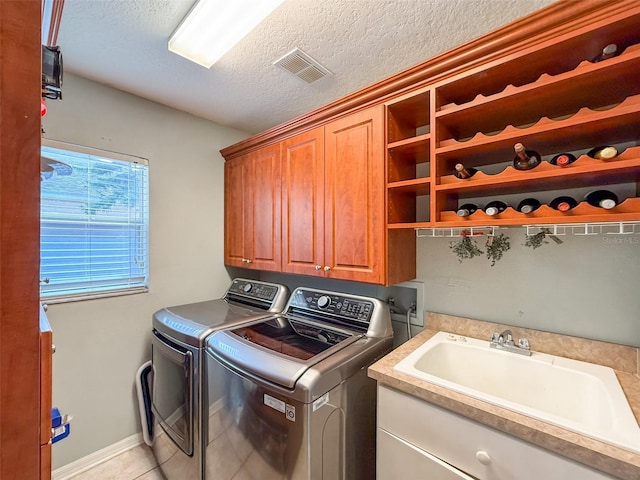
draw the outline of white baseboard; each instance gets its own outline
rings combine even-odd
[[[118,455],[143,443],[142,435],[138,433],[90,454],[75,461],[56,469],[52,473],[52,480],[66,480],[85,471],[113,458]]]

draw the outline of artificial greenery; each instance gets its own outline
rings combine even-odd
[[[510,249],[509,237],[502,233],[496,236],[492,235],[488,237],[486,247],[487,247],[486,254],[487,258],[491,261],[491,266],[494,266],[497,261],[501,259],[504,253]]]
[[[458,258],[459,262],[461,262],[465,259],[469,259],[479,255],[481,255],[485,252],[481,251],[472,237],[463,234],[462,238],[458,241],[450,243],[450,247]]]
[[[550,243],[546,239],[546,232],[543,230],[538,233],[534,235],[528,235],[525,242],[524,246],[529,247],[536,249],[540,247],[544,244]]]
[[[527,236],[524,246],[530,247],[534,249],[538,248],[544,244],[548,244],[547,238],[551,239],[557,244],[562,244],[563,242],[557,236],[553,235],[551,231],[547,228],[544,228],[538,233],[534,235],[527,235]]]

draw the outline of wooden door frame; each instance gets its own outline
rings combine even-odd
[[[39,431],[40,369],[39,336],[39,226],[40,166],[41,14],[41,3],[33,0],[0,1],[0,147],[0,446],[0,478],[30,480],[39,478],[40,435]]]

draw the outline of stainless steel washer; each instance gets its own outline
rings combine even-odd
[[[208,379],[208,424],[204,462],[205,480],[251,479],[256,480],[369,480],[375,478],[375,439],[376,393],[375,382],[367,377],[367,367],[392,349],[392,331],[388,306],[377,299],[298,287],[294,292],[283,314],[215,332],[207,339],[206,372]]]
[[[154,417],[153,450],[163,473],[168,480],[201,479],[203,475],[202,437],[208,416],[202,412],[207,408],[206,394],[207,390],[206,378],[203,374],[205,338],[218,329],[234,326],[253,321],[283,310],[288,300],[289,291],[286,286],[245,279],[234,279],[223,298],[214,300],[165,308],[158,311],[153,315],[152,355],[153,377],[152,410]]]

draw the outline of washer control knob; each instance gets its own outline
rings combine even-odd
[[[252,289],[253,287],[251,283],[248,283],[243,286],[243,290],[245,293],[249,293]]]
[[[477,451],[476,454],[476,458],[481,464],[485,465],[489,465],[491,462],[491,458],[489,454],[485,451]]]
[[[320,297],[319,298],[317,303],[319,308],[324,308],[328,307],[331,303],[331,300],[329,296],[324,295]]]

